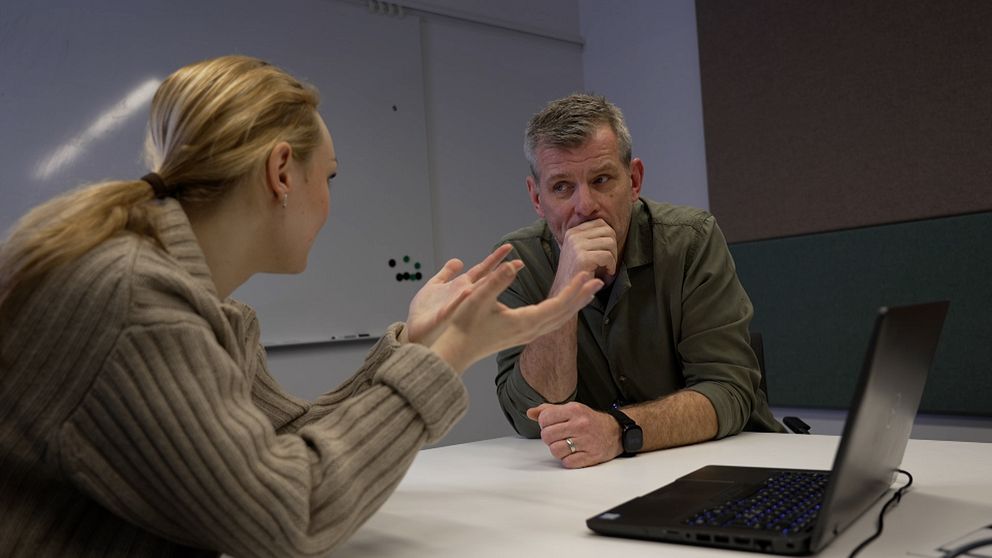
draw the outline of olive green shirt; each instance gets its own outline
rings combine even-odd
[[[784,428],[772,416],[764,393],[759,390],[760,374],[756,358],[750,347],[748,329],[754,309],[739,281],[724,237],[713,216],[702,210],[641,199],[635,203],[620,269],[608,294],[598,296],[579,313],[577,336],[578,387],[570,398],[598,410],[654,400],[685,388],[702,393],[713,405],[719,422],[717,438],[735,434],[743,429],[784,432]],[[554,280],[560,249],[543,219],[502,238],[513,246],[510,258],[523,260],[525,266],[499,300],[512,308],[544,301]],[[519,435],[539,437],[539,425],[526,416],[526,409],[548,402],[523,379],[518,362],[524,345],[501,351],[498,356],[497,392],[502,409]]]

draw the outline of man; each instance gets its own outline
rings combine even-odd
[[[553,456],[570,468],[590,466],[633,453],[689,444],[736,434],[743,429],[785,431],[772,415],[759,387],[760,371],[747,339],[753,306],[738,279],[724,238],[711,215],[701,210],[640,199],[645,164],[632,156],[630,136],[619,109],[601,97],[577,94],[552,102],[528,123],[525,150],[531,169],[526,186],[540,221],[503,237],[526,266],[500,300],[511,307],[535,303],[559,291],[579,272],[590,271],[605,282],[596,299],[564,326],[526,345],[499,353],[497,387],[501,407],[519,434],[542,438]]]

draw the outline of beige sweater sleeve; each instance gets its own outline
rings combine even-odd
[[[468,398],[460,378],[432,352],[418,345],[399,345],[387,338],[370,355],[370,361],[346,386],[347,392],[333,392],[310,408],[298,407],[299,415],[278,435],[271,420],[256,402],[258,395],[242,369],[218,343],[205,324],[175,323],[127,328],[85,398],[59,432],[60,461],[67,475],[79,488],[114,513],[146,529],[179,542],[241,556],[302,556],[323,554],[352,533],[387,499],[424,443],[442,436],[465,411]]]
[[[253,392],[254,401],[269,417],[278,432],[297,432],[300,428],[320,419],[335,410],[339,404],[375,385],[375,374],[400,346],[398,338],[404,324],[398,322],[389,327],[384,336],[373,345],[360,369],[340,386],[311,402],[286,393],[268,372],[264,350],[259,346],[258,371],[254,381]],[[429,419],[427,443],[433,443],[442,437],[464,410],[463,405],[451,409],[459,411],[458,417],[452,417],[446,412],[434,417],[423,417]]]

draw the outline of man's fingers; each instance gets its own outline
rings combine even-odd
[[[574,231],[577,233],[598,233],[615,236],[615,232],[611,232],[613,230],[606,221],[600,218],[588,221],[586,221],[568,229],[568,231]]]
[[[615,253],[618,244],[617,240],[616,233],[612,228],[604,223],[602,226],[579,228],[591,223],[584,223],[584,224],[566,231],[564,240],[566,244],[570,244],[578,248],[587,249],[600,249],[614,251]]]
[[[529,408],[526,412],[527,415],[531,420],[538,421],[540,414],[545,410],[551,406],[546,403],[544,403],[536,407]]]
[[[571,245],[574,251],[578,253],[593,253],[600,252],[616,256],[618,248],[615,238],[611,237],[598,237],[594,238],[577,238],[571,239]]]
[[[543,430],[559,423],[567,422],[570,416],[568,411],[569,403],[560,404],[543,403],[535,407],[528,409],[527,414],[533,420],[538,421]]]
[[[593,271],[601,269],[607,270],[611,276],[617,269],[618,249],[616,239],[611,236],[607,237],[588,238],[582,237],[573,238],[568,241],[568,247],[562,250],[570,254],[569,258],[574,262],[572,266],[578,269]]]
[[[592,272],[597,277],[603,278],[616,275],[617,265],[615,258],[610,254],[599,252],[601,253],[589,253],[585,254],[579,267],[577,268]]]
[[[559,461],[568,469],[573,469],[582,468],[597,464],[595,460],[590,458],[589,453],[584,451],[578,451],[566,456]]]

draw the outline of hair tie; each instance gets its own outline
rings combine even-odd
[[[171,189],[167,187],[161,176],[154,172],[151,172],[141,177],[141,180],[149,184],[152,188],[156,198],[164,198],[171,195]]]

